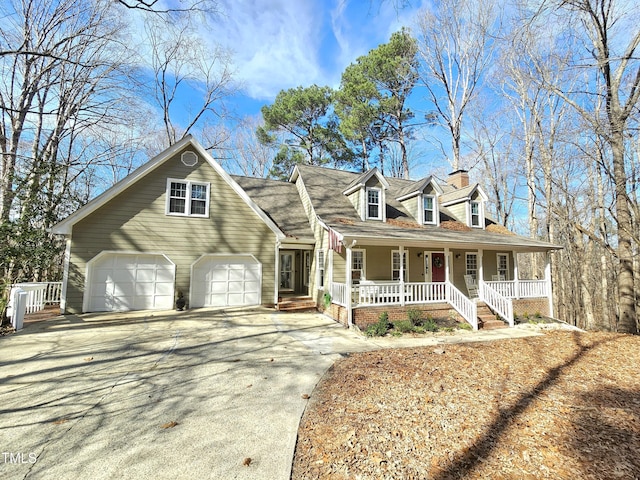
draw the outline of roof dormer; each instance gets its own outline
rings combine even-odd
[[[358,212],[362,220],[375,220],[386,221],[386,199],[385,192],[389,188],[389,184],[382,174],[375,168],[364,173],[352,181],[343,194],[347,196]]]
[[[477,183],[460,189],[448,192],[441,197],[441,205],[447,208],[450,213],[459,221],[472,228],[476,228],[485,229],[485,206],[488,199],[487,195]]]
[[[422,225],[439,225],[439,198],[443,193],[442,189],[431,175],[421,180],[411,183],[400,191],[397,198],[418,223]]]

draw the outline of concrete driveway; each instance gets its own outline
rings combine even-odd
[[[265,309],[239,310],[196,310],[185,312],[139,312],[69,316],[29,325],[17,334],[0,339],[0,478],[21,479],[100,479],[111,478],[190,479],[194,478],[283,480],[289,478],[299,421],[312,390],[325,371],[341,354],[383,348],[420,346],[467,341],[482,341],[537,334],[516,329],[470,333],[436,338],[366,339],[315,313],[284,314]]]
[[[316,382],[341,353],[373,348],[371,343],[318,314],[281,314],[267,309],[239,310],[197,310],[185,312],[144,312],[74,316],[32,324],[17,334],[0,339],[0,478],[30,479],[135,478],[288,479],[299,420]]]

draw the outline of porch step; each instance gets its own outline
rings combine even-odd
[[[483,302],[478,302],[477,307],[478,325],[479,329],[489,330],[492,329],[507,328],[508,326],[505,322],[496,317],[495,313]]]
[[[310,297],[292,297],[288,298],[284,298],[283,300],[279,301],[276,307],[278,311],[297,311],[312,310],[316,310],[317,307],[315,301]]]

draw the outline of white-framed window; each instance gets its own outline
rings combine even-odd
[[[477,282],[478,263],[478,255],[475,253],[465,253],[466,261],[466,266],[465,275],[471,275]]]
[[[400,272],[401,268],[400,259],[400,251],[395,249],[392,253],[391,268],[392,266],[392,280],[396,281],[400,280]],[[403,281],[407,281],[408,275],[407,255],[407,251],[403,251],[402,259],[403,277]]]
[[[303,273],[304,271],[303,280],[303,286],[309,286],[310,275],[311,269],[311,251],[309,250],[305,250],[303,254],[304,262]]]
[[[470,201],[470,227],[482,228],[482,217],[481,206],[480,202],[474,201]]]
[[[422,198],[423,224],[437,224],[437,212],[436,197],[432,195],[424,195]]]
[[[382,194],[381,189],[377,188],[367,188],[366,191],[366,219],[382,219],[382,207],[383,209],[382,200]]]
[[[167,179],[166,206],[166,215],[209,217],[209,193],[210,185],[206,183],[174,179]]]
[[[501,280],[509,280],[509,253],[497,253],[497,271],[498,275]]]
[[[317,250],[317,283],[319,289],[324,289],[325,283],[325,254],[324,250]]]
[[[366,260],[366,251],[361,249],[355,250],[355,248],[352,252],[352,283],[355,285],[359,284],[361,280],[365,280],[366,278],[365,274]]]

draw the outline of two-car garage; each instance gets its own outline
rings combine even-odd
[[[83,311],[165,310],[173,308],[175,296],[176,266],[165,254],[157,253],[103,252],[89,262],[84,296]],[[259,305],[261,300],[261,280],[262,270],[260,262],[251,255],[204,255],[191,265],[189,298],[191,307],[218,307]]]

